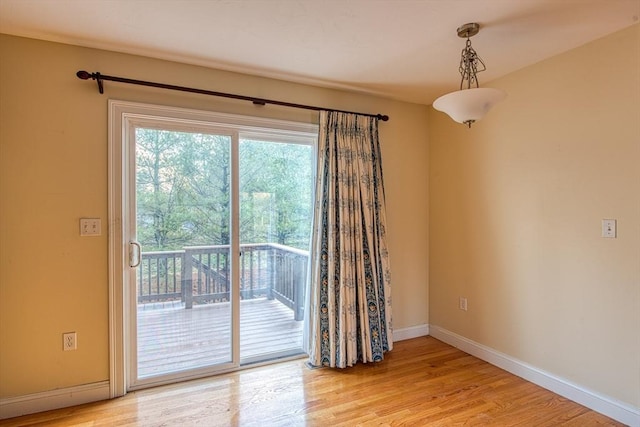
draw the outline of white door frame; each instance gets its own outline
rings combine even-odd
[[[135,208],[124,201],[130,199],[128,184],[132,178],[130,163],[133,152],[125,152],[129,120],[149,118],[156,116],[175,119],[177,123],[192,124],[196,127],[220,127],[226,129],[253,129],[261,134],[271,134],[281,140],[299,140],[302,133],[315,142],[318,129],[317,124],[310,124],[171,107],[115,100],[108,101],[108,200],[109,276],[109,365],[110,398],[125,395],[131,383],[128,377],[129,343],[131,331],[127,330],[130,302],[128,289],[126,265],[129,260],[130,245],[126,238],[131,235],[127,218]],[[239,254],[239,215],[234,214],[239,211],[238,174],[232,172],[231,225],[232,235],[231,248],[232,254]],[[222,372],[239,368],[239,298],[231,297],[232,307],[233,364],[214,371]],[[239,256],[231,256],[232,280],[232,294],[239,292]],[[238,170],[237,138],[232,144],[232,170]],[[194,378],[211,374],[213,370],[205,369],[188,376]],[[180,374],[181,379],[188,378]]]

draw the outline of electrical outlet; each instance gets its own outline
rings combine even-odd
[[[75,350],[77,349],[77,336],[76,332],[70,332],[68,333],[64,333],[63,336],[63,349],[64,351]]]
[[[461,297],[459,299],[459,309],[465,311],[467,311],[467,298]]]
[[[616,238],[617,236],[616,230],[617,222],[615,219],[603,219],[602,222],[602,237],[607,238]]]
[[[80,218],[80,236],[97,236],[101,235],[101,220],[98,218]]]

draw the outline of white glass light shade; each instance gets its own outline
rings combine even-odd
[[[435,100],[433,104],[434,108],[447,114],[455,121],[459,123],[471,123],[479,120],[496,104],[506,97],[506,93],[501,90],[493,88],[472,88],[461,90],[444,95]]]

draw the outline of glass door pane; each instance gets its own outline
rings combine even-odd
[[[241,134],[239,149],[240,243],[241,254],[240,265],[240,361],[244,364],[303,353],[303,323],[305,290],[307,286],[307,275],[312,217],[313,146],[309,144],[274,142],[267,139],[243,139]]]
[[[141,247],[141,261],[136,273],[135,310],[136,325],[133,349],[136,363],[132,370],[137,382],[211,367],[233,363],[231,252],[231,136],[155,128],[136,127],[135,134],[136,235]]]

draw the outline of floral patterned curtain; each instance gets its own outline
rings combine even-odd
[[[360,362],[382,361],[384,352],[391,350],[393,345],[392,332],[389,261],[385,233],[386,229],[385,204],[378,132],[378,120],[373,117],[345,113],[321,111],[317,163],[315,222],[312,241],[311,287],[309,298],[309,351],[311,365],[344,368]]]

